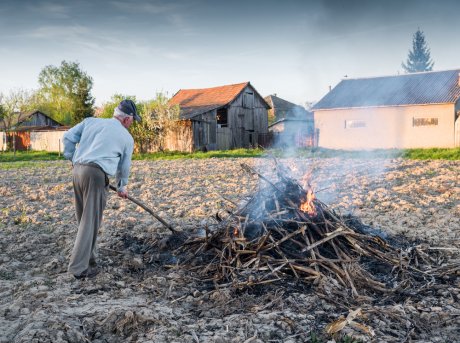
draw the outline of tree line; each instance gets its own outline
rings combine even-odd
[[[15,89],[5,94],[0,91],[0,123],[5,131],[11,130],[16,123],[20,114],[38,110],[46,114],[58,122],[64,125],[72,126],[87,118],[95,115],[94,103],[96,99],[92,96],[93,78],[83,71],[77,62],[62,61],[60,66],[46,65],[40,72],[38,78],[39,89],[35,90]],[[159,92],[154,99],[143,101],[137,101],[135,96],[131,96],[119,94],[114,94],[108,102],[104,103],[98,116],[105,118],[112,118],[114,109],[122,99],[130,99],[134,101],[143,119],[140,123],[135,122],[130,129],[136,143],[136,149],[141,152],[145,152],[151,149],[162,150],[164,146],[164,141],[167,131],[173,129],[179,118],[179,107],[168,105],[168,98]]]

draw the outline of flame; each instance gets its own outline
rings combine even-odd
[[[239,231],[237,227],[234,227],[233,232],[233,236],[236,237],[239,235]]]
[[[311,216],[316,216],[316,210],[313,201],[315,198],[315,196],[312,190],[313,189],[308,189],[305,201],[301,203],[300,208],[300,210],[304,212],[309,214]]]
[[[301,186],[305,189],[307,189],[311,188],[310,183],[312,176],[311,172],[307,172],[309,173],[305,173],[300,180],[300,182]]]

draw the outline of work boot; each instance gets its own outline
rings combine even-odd
[[[92,278],[99,274],[100,270],[96,268],[92,268],[90,267],[84,271],[79,275],[74,275],[75,278],[78,279]]]

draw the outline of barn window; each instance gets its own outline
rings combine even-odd
[[[438,118],[413,118],[413,125],[414,127],[425,126],[437,126],[438,124]]]
[[[361,120],[345,120],[345,127],[346,129],[353,128],[363,128],[367,126],[365,121]]]
[[[245,92],[243,95],[243,108],[247,108],[251,109],[254,108],[254,93],[252,92]]]
[[[218,108],[216,115],[216,119],[218,127],[227,127],[228,125],[228,112],[226,108],[220,108],[219,110]]]

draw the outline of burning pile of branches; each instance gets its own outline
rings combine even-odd
[[[285,284],[290,280],[315,285],[321,285],[329,292],[343,290],[355,297],[377,293],[410,293],[427,287],[439,279],[458,272],[459,265],[448,265],[427,246],[404,246],[385,238],[383,233],[363,224],[359,219],[351,216],[341,216],[329,208],[317,198],[308,182],[303,186],[292,177],[290,169],[275,161],[276,180],[272,181],[247,165],[241,165],[246,171],[258,175],[265,183],[246,203],[217,224],[215,228],[206,230],[206,236],[189,241],[182,247],[194,262],[194,268],[204,280],[213,282],[219,287],[232,286],[238,288],[281,282]]]

